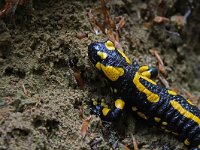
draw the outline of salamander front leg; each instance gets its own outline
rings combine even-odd
[[[157,77],[158,73],[158,71],[156,67],[151,67],[144,65],[145,66],[141,66],[139,69],[139,72],[144,76],[150,79],[153,78]]]
[[[90,108],[91,112],[96,115],[100,117],[102,120],[107,121],[113,121],[117,120],[120,116],[124,108],[125,104],[125,102],[121,99],[117,99],[115,100],[115,104],[114,108],[110,109],[108,107],[106,104],[99,104],[94,100],[93,99],[93,103],[91,107]]]

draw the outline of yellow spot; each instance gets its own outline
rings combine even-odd
[[[113,43],[114,42],[108,41],[105,43],[106,48],[109,50],[115,50],[115,47]]]
[[[105,108],[103,108],[102,112],[104,116],[106,116],[110,110],[111,109]]]
[[[98,62],[97,63],[95,66],[98,70],[101,70],[101,64],[102,63]]]
[[[174,95],[174,96],[178,94],[174,91],[170,90],[168,90],[168,92],[170,95]]]
[[[102,60],[107,58],[108,56],[108,54],[100,51],[98,51],[97,54]]]
[[[161,122],[163,123],[161,124],[166,126],[168,123],[166,122]]]
[[[139,72],[141,73],[145,71],[149,70],[149,67],[145,65],[146,66],[143,66],[139,68]]]
[[[195,122],[199,125],[200,125],[200,118],[188,111],[180,105],[177,101],[174,100],[170,101],[170,102],[173,108],[177,110],[180,114],[189,119],[194,121]]]
[[[190,146],[190,143],[188,139],[185,139],[184,142],[184,144],[188,146],[189,144]]]
[[[121,57],[124,57],[127,63],[130,64],[131,64],[131,62],[127,56],[120,50],[117,51],[123,56]]]
[[[144,119],[147,120],[147,116],[143,113],[141,112],[137,112],[138,116],[139,116]]]
[[[138,110],[134,105],[132,108],[132,111],[137,111]]]
[[[141,73],[141,75],[147,77],[147,78],[151,78],[151,73],[149,71],[145,71]]]
[[[185,100],[191,105],[194,105],[191,101],[190,99]]]
[[[115,107],[121,109],[123,109],[125,104],[125,102],[123,100],[119,99],[118,98],[115,102]]]
[[[111,81],[115,81],[121,76],[124,74],[124,70],[125,69],[111,66],[105,66],[102,64],[101,63],[101,68],[104,73]]]
[[[199,150],[200,149],[200,145],[198,145]]]
[[[141,76],[137,71],[134,77],[133,82],[139,91],[144,93],[147,97],[147,100],[151,102],[151,103],[155,103],[159,101],[159,96],[156,94],[152,92],[147,89],[146,88],[139,80],[141,78],[142,78],[153,84],[154,82],[151,80],[143,76]]]
[[[115,93],[117,93],[117,89],[115,87],[113,91]]]
[[[110,66],[105,66],[99,62],[97,62],[97,64],[95,66],[98,70],[102,70],[107,77],[112,81],[116,81],[118,78],[124,74],[124,69],[122,68]]]
[[[161,118],[155,117],[154,116],[154,120],[157,122],[160,122]]]

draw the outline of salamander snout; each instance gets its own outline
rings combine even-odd
[[[93,42],[95,43],[91,43],[88,47],[88,54],[90,61],[94,64],[95,64],[100,61],[101,61],[101,60],[98,54],[99,52],[103,51],[104,47],[105,47],[103,42]]]

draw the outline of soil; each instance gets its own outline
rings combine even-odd
[[[0,114],[0,149],[109,149],[124,149],[128,147],[133,150],[132,134],[136,138],[139,149],[144,150],[150,149],[159,150],[179,150],[188,149],[173,135],[164,133],[158,129],[150,126],[145,122],[131,114],[124,115],[119,122],[111,124],[102,124],[98,117],[92,115],[87,134],[82,138],[81,127],[84,119],[90,115],[88,104],[92,97],[101,98],[103,94],[107,99],[112,97],[106,89],[108,87],[103,79],[100,79],[89,63],[87,53],[87,48],[89,44],[95,41],[105,41],[108,37],[103,34],[95,35],[89,22],[86,13],[100,6],[99,1],[91,0],[84,1],[46,0],[29,0],[25,4],[16,6],[16,9],[9,13],[0,20]],[[108,1],[108,7],[112,17],[123,16],[125,19],[125,26],[122,30],[120,40],[124,51],[130,58],[138,61],[140,65],[146,64],[152,66],[157,66],[157,59],[151,54],[150,50],[153,49],[157,51],[162,59],[167,72],[163,77],[168,81],[170,86],[181,94],[188,98],[192,98],[192,102],[200,107],[199,103],[200,97],[200,68],[199,33],[200,21],[198,16],[200,3],[195,1],[170,0],[162,3],[159,7],[162,11],[157,10],[157,14],[168,18],[178,14],[184,15],[189,10],[193,11],[187,18],[185,25],[180,27],[175,24],[169,23],[154,24],[148,28],[143,24],[151,22],[153,15],[158,8],[155,1],[120,0],[118,1]],[[75,57],[78,59],[77,67],[84,82],[84,88],[82,89],[77,85],[73,71],[67,63]],[[77,33],[86,33],[87,36],[83,38],[77,38]],[[159,84],[163,86],[159,79],[155,79]],[[81,117],[81,110],[83,110],[83,117]],[[0,6],[2,8],[4,4],[3,2]]]

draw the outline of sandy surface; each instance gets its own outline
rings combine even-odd
[[[8,16],[0,21],[0,149],[92,149],[109,149],[110,147],[122,149],[126,144],[129,148],[133,149],[131,134],[133,133],[138,143],[139,148],[143,150],[158,149],[169,150],[171,149],[182,150],[187,148],[172,135],[168,135],[157,129],[150,127],[144,122],[130,114],[126,114],[118,123],[102,126],[100,125],[100,121],[97,117],[92,116],[89,126],[89,131],[85,138],[81,140],[81,127],[83,120],[80,116],[80,106],[84,111],[84,117],[89,116],[89,110],[87,105],[91,97],[101,98],[103,96],[107,98],[111,98],[109,92],[104,90],[108,87],[103,80],[99,78],[94,70],[89,64],[87,54],[87,47],[91,42],[98,41],[104,41],[107,37],[102,34],[97,36],[92,31],[86,15],[89,10],[100,6],[98,1],[81,1],[49,0],[36,0],[23,6],[17,8],[13,17]],[[159,53],[164,62],[167,72],[166,79],[174,89],[179,89],[179,93],[183,94],[187,97],[191,97],[188,92],[194,97],[193,102],[198,105],[198,101],[200,96],[200,58],[198,30],[199,23],[197,18],[199,5],[195,5],[193,13],[187,21],[187,23],[181,31],[179,29],[180,36],[170,33],[165,30],[164,25],[155,25],[149,29],[144,28],[144,18],[138,18],[138,10],[149,9],[155,7],[154,3],[150,1],[146,3],[128,1],[124,1],[110,2],[108,6],[112,15],[117,16],[122,15],[126,19],[126,24],[121,33],[121,43],[126,54],[132,59],[138,60],[140,65],[147,64],[155,67],[157,62],[156,58],[150,54],[150,49],[156,49]],[[180,1],[170,1],[162,6],[167,11],[163,13],[168,17],[179,13],[183,14],[187,11],[185,4],[180,5]],[[67,62],[74,57],[78,58],[78,68],[81,72],[81,76],[85,83],[83,91],[78,87],[74,78],[73,73]],[[76,36],[76,32],[84,32],[89,36],[80,40]],[[176,26],[172,24],[172,31],[178,32]],[[161,84],[160,80],[155,80]]]

